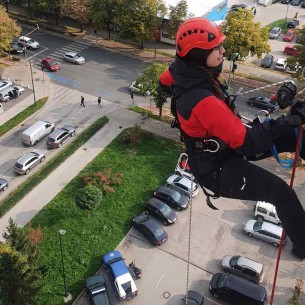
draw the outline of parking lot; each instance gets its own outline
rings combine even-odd
[[[201,190],[192,202],[190,262],[190,268],[188,288],[201,292],[205,297],[204,305],[221,304],[226,305],[227,303],[213,299],[209,292],[209,281],[214,273],[221,272],[220,261],[226,255],[242,255],[255,260],[264,264],[265,272],[265,278],[262,284],[267,289],[269,300],[271,291],[278,249],[266,242],[248,237],[243,230],[244,223],[253,217],[253,202],[248,202],[223,198],[213,201],[220,211],[213,211],[206,204],[204,195]],[[132,228],[130,232],[117,248],[121,252],[127,264],[134,260],[137,266],[143,269],[143,277],[135,282],[139,292],[137,297],[127,302],[133,305],[153,305],[157,304],[171,305],[178,304],[186,291],[190,209],[178,213],[179,220],[173,225],[165,228],[169,236],[168,242],[159,247],[153,247],[136,231]],[[296,278],[305,277],[305,264],[293,257],[291,253],[291,243],[289,239],[287,244],[283,247],[275,294],[274,305],[286,305],[292,294],[292,290]],[[263,166],[277,172],[288,182],[291,173],[285,171],[281,171],[276,163],[269,160],[260,162]],[[118,300],[114,294],[113,284],[108,283],[111,300],[113,304],[119,304]],[[297,174],[296,188],[305,182],[305,174]],[[89,304],[87,296],[83,296],[73,304],[84,305]]]

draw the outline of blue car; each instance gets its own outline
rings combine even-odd
[[[120,300],[120,301],[132,298],[137,295],[137,288],[132,277],[130,273],[120,252],[115,250],[105,253],[102,258],[103,264],[107,271],[109,272],[110,276]]]

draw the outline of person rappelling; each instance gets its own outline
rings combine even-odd
[[[161,87],[171,88],[174,95],[172,106],[173,113],[176,118],[175,125],[179,127],[188,157],[188,164],[192,173],[205,192],[210,207],[215,208],[211,203],[209,198],[219,196],[241,200],[264,201],[271,202],[275,206],[284,229],[293,243],[294,253],[304,260],[305,257],[305,212],[294,190],[283,180],[276,175],[250,162],[260,160],[272,156],[271,148],[275,145],[278,153],[295,151],[297,139],[294,129],[305,123],[305,105],[303,101],[294,101],[287,115],[262,121],[256,120],[249,126],[244,124],[234,105],[234,99],[219,79],[223,64],[225,51],[223,44],[226,38],[219,26],[207,19],[199,17],[190,19],[183,23],[178,30],[176,38],[176,54],[174,63],[161,75],[160,80]],[[300,157],[305,161],[305,144],[300,151]]]

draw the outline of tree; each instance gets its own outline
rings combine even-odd
[[[21,31],[21,29],[16,23],[13,19],[9,18],[8,14],[5,11],[0,5],[0,51],[3,51],[9,49],[10,43],[12,42],[13,38],[19,35]]]
[[[0,246],[0,292],[1,290],[0,299],[0,303],[4,305],[26,305],[30,304],[34,305],[37,304],[36,297],[39,290],[38,280],[39,280],[42,274],[27,263],[27,256],[22,254],[14,249],[9,243],[2,243]]]
[[[166,25],[165,30],[166,32],[169,36],[169,38],[174,40],[176,36],[177,31],[181,24],[187,19],[187,15],[188,7],[186,0],[180,0],[182,1],[178,2],[176,6],[171,6],[170,4],[169,11],[169,19]]]
[[[167,64],[156,64],[156,63],[149,66],[143,70],[142,75],[138,80],[138,82],[142,84],[141,88],[141,92],[144,94],[145,92],[149,91],[153,97],[153,101],[154,101],[156,106],[159,110],[159,115],[162,116],[162,108],[164,104],[166,101],[166,96],[163,92],[158,89],[159,87],[159,79],[161,74],[168,68]]]
[[[81,0],[83,1],[75,0],[62,0],[60,6],[60,14],[63,16],[67,16],[79,22],[80,24],[80,29],[82,33],[83,31],[83,26],[89,22],[90,18],[90,4],[91,4],[90,0]]]
[[[92,210],[97,208],[100,204],[102,200],[102,191],[97,187],[93,185],[89,184],[83,188],[79,189],[76,194],[76,201],[78,206],[82,209]]]
[[[115,27],[115,16],[117,15],[116,10],[119,4],[119,0],[93,0],[91,6],[91,13],[92,21],[96,29],[102,29],[106,26],[108,33],[108,38],[110,41],[111,37],[111,30],[114,25]]]
[[[225,21],[221,26],[223,31],[226,36],[225,44],[226,54],[238,54],[236,59],[240,59],[249,55],[253,56],[255,55],[259,58],[261,58],[263,53],[269,53],[271,50],[270,46],[268,42],[269,30],[266,28],[261,27],[260,22],[254,22],[253,19],[254,17],[251,11],[239,8],[239,10],[228,14]]]
[[[130,39],[132,37],[134,40],[139,42],[142,50],[144,47],[144,40],[149,40],[153,39],[157,26],[158,20],[157,16],[159,12],[163,16],[165,6],[162,0],[120,0],[122,1],[118,9],[118,13],[116,17],[116,23],[119,28],[119,37],[124,38]]]

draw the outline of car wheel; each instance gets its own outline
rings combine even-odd
[[[164,225],[168,225],[168,223],[165,219],[163,222]]]
[[[59,143],[58,146],[59,149],[62,145],[62,143]]]
[[[25,175],[27,175],[30,171],[30,169],[28,169],[25,171]]]
[[[264,217],[260,216],[257,216],[257,220],[260,221],[264,221]]]
[[[272,245],[275,247],[279,247],[279,244],[277,242],[273,242]]]
[[[45,159],[45,157],[42,157],[40,160],[40,162],[43,162]]]
[[[34,143],[34,146],[38,144],[38,140],[37,139]]]
[[[19,95],[22,95],[24,92],[25,91],[20,91]]]
[[[6,191],[8,187],[7,186],[3,186],[5,187],[1,190]]]
[[[177,206],[177,210],[180,211],[183,209],[179,206]]]
[[[41,69],[43,72],[44,68],[44,65],[41,65]]]
[[[229,269],[225,268],[223,269],[225,273],[229,273]]]
[[[71,137],[72,137],[76,134],[75,133],[76,132],[71,133]]]
[[[247,232],[247,234],[249,237],[253,237],[253,234],[249,232]]]
[[[219,295],[215,293],[213,293],[213,297],[217,299],[219,298]]]

